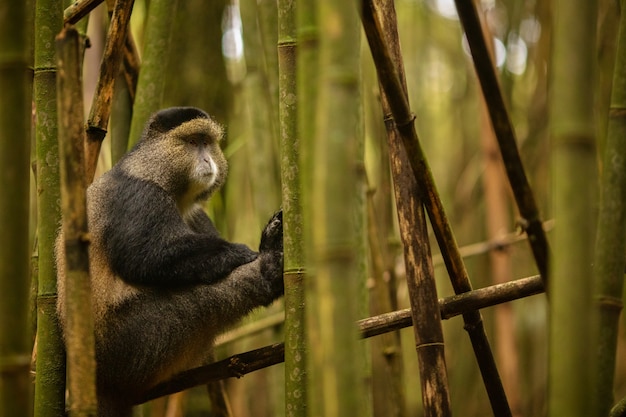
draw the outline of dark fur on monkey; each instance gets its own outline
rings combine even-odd
[[[259,253],[242,244],[228,242],[221,237],[200,204],[224,183],[227,172],[227,164],[219,145],[223,135],[222,128],[201,110],[187,106],[160,110],[149,119],[139,143],[109,171],[93,183],[87,191],[89,229],[91,240],[89,255],[96,342],[97,386],[100,417],[130,417],[133,404],[150,388],[174,374],[205,362],[214,337],[258,306],[267,306],[283,294],[282,213],[275,214],[262,232]],[[57,259],[59,299],[57,308],[61,324],[65,325],[64,266],[63,236],[59,236],[57,243]]]

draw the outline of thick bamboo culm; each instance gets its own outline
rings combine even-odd
[[[59,142],[61,185],[61,204],[64,220],[63,227],[65,254],[65,296],[67,364],[69,399],[69,413],[73,416],[96,416],[97,406],[95,382],[95,346],[94,327],[91,306],[91,287],[89,276],[88,246],[89,242],[87,224],[84,140],[81,62],[82,57],[78,32],[70,27],[62,30],[56,39],[58,74],[57,80],[59,125]]]

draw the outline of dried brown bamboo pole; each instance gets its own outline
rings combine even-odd
[[[280,343],[263,347],[252,351],[241,353],[211,364],[201,367],[192,369],[176,375],[172,379],[152,388],[140,402],[146,402],[159,397],[168,395],[213,381],[234,377],[241,377],[248,373],[283,362],[284,358],[284,344]],[[525,297],[543,292],[543,282],[541,276],[537,275],[503,284],[496,285],[441,299],[438,302],[442,317],[446,319],[468,312]],[[360,320],[356,323],[358,327],[362,338],[368,338],[412,326],[412,314],[411,309],[405,309]]]
[[[383,34],[386,23],[382,22],[381,17],[396,19],[394,15],[387,15],[385,11],[378,11],[380,7],[371,0],[362,0],[362,21],[378,73],[379,80],[389,100],[389,105],[393,119],[402,139],[411,167],[419,185],[422,202],[426,207],[454,289],[456,294],[471,291],[471,285],[455,239],[441,202],[427,161],[420,146],[414,126],[414,116],[410,110],[407,96],[404,92],[401,80],[394,66],[390,52],[385,43]],[[465,328],[468,332],[495,416],[512,416],[493,355],[486,336],[481,316],[479,310],[463,314]]]
[[[85,175],[89,182],[93,179],[102,142],[106,134],[111,110],[114,82],[118,74],[124,53],[124,46],[127,36],[129,22],[134,0],[116,0],[113,12],[101,65],[100,74],[87,124],[87,139],[85,143]]]
[[[468,312],[500,304],[544,292],[543,291],[542,277],[538,275],[513,281],[503,284],[499,284],[444,298],[438,300],[441,317],[445,320]],[[360,320],[358,323],[364,339],[411,326],[412,322],[410,309],[404,309]]]
[[[503,160],[505,168],[522,220],[522,226],[529,237],[529,243],[540,274],[546,280],[548,276],[548,261],[549,247],[532,191],[529,184],[519,155],[515,133],[507,111],[492,60],[483,35],[475,2],[471,0],[455,0],[456,8],[465,32],[472,55],[476,73],[478,77]]]
[[[140,62],[139,54],[131,31],[128,29],[124,45],[123,62],[124,69],[123,73],[125,78],[131,100],[134,102],[139,74]]]
[[[123,61],[124,67],[124,74],[131,99],[134,100],[140,64],[140,58],[132,32],[127,31],[127,36],[124,43]],[[68,6],[64,11],[63,16],[65,24],[75,24],[101,4],[105,0],[79,0]]]
[[[59,137],[62,211],[65,254],[65,288],[67,368],[68,372],[69,408],[71,416],[95,416],[97,412],[97,404],[95,386],[95,346],[93,318],[91,312],[91,292],[89,276],[88,239],[84,165],[84,139],[81,64],[82,56],[78,31],[69,27],[62,30],[56,40],[58,65],[57,88],[58,93]]]
[[[451,408],[442,327],[440,316],[425,214],[420,200],[419,186],[412,172],[399,132],[393,123],[386,123],[390,162],[401,238],[403,244],[407,283],[409,293],[420,375],[424,412],[425,416],[451,416]],[[390,53],[403,87],[403,93],[407,95],[402,59],[400,49],[393,1],[380,1],[379,12],[385,13],[383,31],[389,46]],[[389,100],[385,90],[381,88],[381,99],[385,120],[391,120]]]

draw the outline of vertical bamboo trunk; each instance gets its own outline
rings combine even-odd
[[[594,358],[590,344],[592,332],[591,319],[592,271],[596,194],[596,164],[594,148],[595,123],[593,117],[595,52],[596,1],[583,0],[573,1],[555,1],[553,9],[553,38],[550,109],[551,119],[553,194],[556,225],[554,232],[554,252],[549,282],[550,308],[548,416],[590,416],[593,393],[592,373]]]
[[[316,347],[316,353],[311,359],[309,369],[316,368],[311,374],[309,396],[310,414],[331,417],[366,414],[369,407],[364,382],[363,353],[364,345],[359,341],[357,329],[354,324],[362,310],[359,304],[362,293],[363,277],[359,273],[359,249],[362,245],[361,214],[358,180],[360,142],[360,91],[359,56],[360,32],[354,3],[328,0],[318,3],[320,28],[319,93],[316,110],[317,127],[313,165],[314,174],[312,196],[315,206],[311,219],[313,226],[313,257],[316,274],[309,287],[314,293],[312,311],[319,317],[316,328],[309,328],[309,343],[320,342]]]
[[[295,1],[278,0],[278,58],[279,80],[279,118],[281,150],[282,204],[283,209],[285,309],[285,415],[306,417],[307,380],[306,365],[307,358],[306,339],[305,293],[304,288],[305,282],[303,229],[302,202],[300,195],[301,178],[300,173],[300,146],[297,129],[298,121],[296,83],[296,16]]]
[[[144,126],[151,114],[161,108],[163,104],[166,75],[164,60],[167,60],[171,44],[173,18],[177,8],[178,0],[154,0],[150,2],[145,31],[142,66],[139,76],[128,143],[130,149],[139,139]]]
[[[374,416],[404,417],[406,413],[406,399],[404,387],[404,373],[401,340],[399,331],[386,333],[372,340],[372,368],[373,412]],[[394,302],[395,288],[391,281],[393,271],[388,268],[388,255],[385,247],[386,235],[378,228],[376,223],[380,221],[375,209],[372,194],[368,194],[368,241],[372,263],[371,275],[374,282],[374,286],[371,292],[371,315],[377,315],[395,310]],[[389,156],[385,152],[385,157]]]
[[[246,67],[246,76],[244,82],[245,105],[250,127],[249,138],[251,142],[250,151],[250,160],[253,172],[264,173],[260,175],[252,175],[250,178],[252,189],[256,190],[253,194],[255,210],[260,224],[264,224],[269,214],[276,210],[280,203],[279,187],[276,186],[279,176],[277,165],[277,156],[278,150],[274,146],[277,141],[274,137],[275,116],[277,109],[272,112],[272,106],[276,100],[271,100],[267,81],[270,76],[265,69],[264,62],[262,39],[259,29],[259,10],[256,0],[248,0],[241,3],[241,9]],[[276,44],[272,50],[276,53]]]
[[[58,74],[57,83],[58,97],[60,168],[62,189],[61,200],[64,220],[63,225],[65,252],[65,278],[67,363],[69,398],[69,417],[95,416],[97,412],[95,381],[95,346],[89,274],[87,217],[85,188],[86,184],[85,167],[81,64],[81,51],[78,32],[72,28],[66,28],[56,38]]]
[[[0,6],[0,89],[2,96],[0,103],[0,188],[0,240],[0,328],[0,415],[5,416],[25,417],[30,415],[30,379],[29,375],[31,344],[28,322],[29,276],[30,270],[29,255],[29,169],[31,97],[28,44],[26,3],[17,1]]]
[[[491,122],[485,98],[481,95],[480,99],[481,119],[481,145],[484,163],[484,171],[482,177],[485,199],[485,221],[487,228],[487,236],[489,240],[501,238],[511,225],[509,197],[510,189],[505,179],[506,174],[498,144]],[[507,390],[507,394],[513,417],[519,417],[522,412],[519,391],[519,383],[518,354],[516,342],[516,328],[513,308],[510,303],[504,303],[495,307],[495,333],[496,355],[501,373],[503,385]],[[513,277],[510,252],[506,249],[489,251],[490,272],[492,284],[498,284],[511,281]],[[493,37],[484,19],[480,19],[483,37],[488,40]],[[492,64],[494,61],[494,54],[492,42],[485,42],[488,48]]]
[[[597,345],[598,358],[595,384],[596,390],[596,401],[592,416],[607,416],[613,402],[613,388],[620,313],[623,307],[622,297],[625,265],[626,239],[626,13],[624,9],[626,1],[621,1],[621,12],[617,44],[616,60],[613,79],[613,87],[610,104],[607,137],[604,149],[601,183],[600,209],[599,213],[594,265],[595,295],[598,322],[597,323],[598,338]]]
[[[35,384],[35,417],[60,416],[65,412],[65,351],[61,334],[56,318],[56,272],[54,254],[54,244],[61,217],[59,201],[60,199],[56,88],[56,63],[55,50],[49,46],[54,42],[54,37],[62,28],[62,2],[58,0],[39,0],[36,4],[35,27],[40,29],[35,35],[35,57],[34,96],[36,112],[36,133],[38,197],[38,230],[39,276],[37,307],[37,368]]]
[[[278,42],[278,5],[276,0],[258,0],[256,9],[258,18],[259,33],[261,37],[261,46],[263,51],[265,80],[270,107],[268,110],[271,122],[273,143],[277,149],[280,141],[279,124],[279,104],[278,55],[276,46]]]
[[[422,390],[422,400],[425,416],[450,416],[451,412],[442,327],[427,230],[426,221],[418,184],[413,173],[400,136],[395,125],[391,123],[392,117],[388,98],[383,90],[382,97],[383,110],[387,124],[390,159],[400,232],[404,248],[404,258],[413,319]],[[395,9],[392,1],[381,2],[381,11],[386,14],[384,31],[390,52],[406,94],[404,72],[397,31]]]
[[[301,221],[304,256],[308,271],[313,263],[313,214],[317,207],[313,203],[313,150],[315,146],[317,127],[315,121],[319,74],[318,70],[319,56],[317,18],[317,3],[313,0],[298,0],[296,10],[297,61],[296,72],[297,110],[297,132],[299,143],[299,158],[302,217]],[[304,311],[299,314],[305,316],[304,339],[301,343],[302,349],[308,354],[303,366],[304,380],[302,384],[308,391],[298,399],[286,398],[286,407],[290,403],[299,408],[293,416],[312,415],[321,412],[321,405],[312,397],[317,392],[310,383],[320,378],[318,371],[312,364],[319,363],[320,359],[314,350],[307,352],[306,347],[319,340],[319,336],[311,330],[319,328],[320,324],[314,308],[318,301],[312,288],[314,283],[312,275],[305,283],[305,298]],[[310,311],[315,314],[306,316]],[[289,417],[289,409],[285,414]]]
[[[395,272],[397,239],[394,235],[394,214],[395,208],[392,198],[392,182],[386,131],[384,121],[381,117],[380,92],[374,89],[363,89],[367,137],[371,141],[376,154],[375,165],[366,167],[369,181],[367,197],[368,218],[367,222],[369,253],[371,266],[369,286],[370,290],[370,317],[398,309],[397,284],[397,277]],[[372,392],[373,416],[378,417],[403,417],[407,415],[407,398],[405,392],[405,367],[400,330],[378,336],[371,340]],[[375,69],[369,62],[363,68],[363,85],[371,85],[377,83]],[[370,57],[363,57],[363,62]]]

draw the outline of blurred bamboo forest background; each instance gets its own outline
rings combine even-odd
[[[115,85],[111,118],[99,157],[96,176],[105,171],[135,142],[148,114],[162,107],[188,105],[204,109],[228,128],[225,152],[231,166],[224,190],[210,201],[206,208],[225,237],[257,247],[259,232],[269,217],[282,203],[285,156],[281,154],[284,105],[296,98],[279,93],[279,52],[286,29],[281,26],[279,4],[274,0],[192,0],[182,1],[134,0],[130,26],[141,63],[151,62],[150,71],[141,72],[134,92],[121,74]],[[480,288],[538,274],[533,256],[520,230],[519,216],[504,172],[470,53],[453,0],[397,0],[395,4],[409,100],[416,117],[415,125],[474,288]],[[554,242],[555,192],[553,154],[554,127],[550,126],[550,74],[555,30],[551,7],[559,2],[528,0],[483,0],[478,3],[488,36],[493,38],[493,55],[506,104],[516,132],[521,157],[550,241]],[[346,102],[355,108],[338,109],[328,123],[340,123],[343,118],[363,117],[357,126],[364,139],[363,169],[349,179],[355,195],[363,197],[361,209],[366,211],[366,245],[355,250],[352,268],[365,273],[370,311],[360,310],[358,319],[410,306],[401,241],[395,210],[381,100],[376,72],[365,37],[356,34],[350,56],[358,65],[358,86]],[[542,293],[481,311],[514,417],[548,415],[549,343],[549,297]],[[395,416],[424,415],[413,332],[408,327],[394,336],[378,336],[362,342],[367,352],[354,354],[362,360],[368,392],[361,399],[364,409],[354,415]],[[442,322],[452,415],[481,416],[493,414],[470,343],[459,316]],[[595,40],[595,72],[586,85],[594,94],[587,108],[594,115],[598,162],[604,150],[620,11],[617,1],[599,0],[596,32],[585,32]],[[291,415],[285,408],[285,365],[281,364],[225,382],[233,414],[238,417]],[[218,340],[218,359],[283,340],[281,303],[254,314],[241,327]],[[110,16],[105,2],[78,24],[89,39],[83,66],[85,115],[89,114],[96,90]],[[210,404],[204,388],[153,401],[143,414],[152,416],[209,416]],[[40,247],[51,231],[42,231],[41,212],[38,216],[36,174],[30,175],[30,248]],[[614,398],[626,398],[626,338],[620,321],[615,367]],[[439,298],[455,294],[431,230],[429,231]],[[316,210],[327,210],[333,216],[331,200],[335,195],[303,195],[305,219],[325,219]],[[60,12],[54,12],[52,26],[37,26],[28,36],[31,48],[47,39],[49,43],[62,26]],[[29,63],[42,78],[53,57],[31,55]],[[0,94],[1,109],[8,108],[8,85],[3,85]],[[332,180],[339,166],[330,164],[321,170]],[[12,140],[1,132],[0,157]],[[34,133],[31,158],[34,167],[46,158],[35,154]],[[317,120],[300,120],[299,129],[314,128]],[[381,302],[380,288],[392,288],[392,297]],[[45,101],[34,102],[40,119]],[[321,22],[319,28],[333,30],[332,22]],[[132,114],[133,102],[145,115]],[[32,260],[52,256],[38,251]],[[40,277],[40,296],[55,289],[43,288]],[[308,45],[300,43],[302,62]],[[596,200],[589,197],[594,214],[597,210]],[[313,184],[316,178],[304,178],[304,184]],[[316,416],[324,413],[311,404]],[[2,250],[13,244],[2,240]],[[320,316],[318,326],[324,326],[325,317]],[[361,296],[351,292],[344,298]]]

